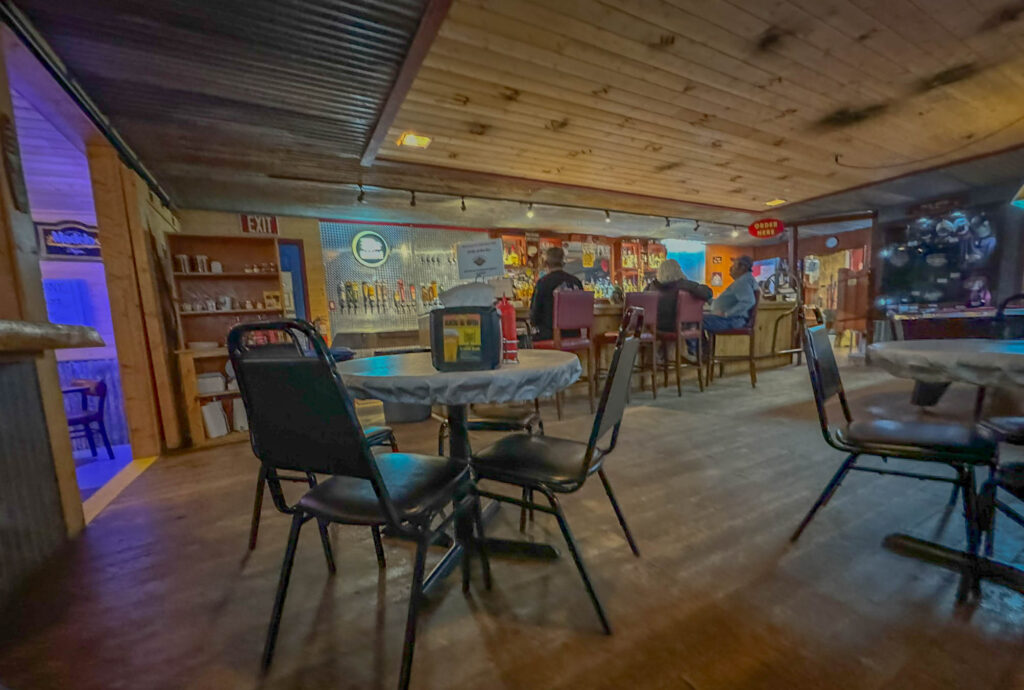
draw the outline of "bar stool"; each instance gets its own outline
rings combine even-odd
[[[719,376],[723,375],[721,369],[724,362],[731,361],[748,361],[750,378],[752,388],[756,388],[757,379],[755,345],[755,338],[757,315],[760,299],[760,293],[755,290],[755,305],[751,310],[747,324],[743,327],[715,333],[708,333],[709,348],[707,362],[707,381],[709,385],[714,379],[714,367],[716,363],[720,366]],[[733,355],[717,356],[716,351],[716,335],[740,335],[749,337],[749,347],[747,355]]]
[[[624,312],[634,308],[640,308],[644,316],[643,328],[639,336],[640,343],[641,361],[637,366],[642,373],[644,369],[643,358],[643,349],[648,348],[648,365],[653,398],[657,399],[656,356],[656,344],[655,337],[659,294],[655,292],[632,292],[625,295]],[[619,331],[610,331],[596,336],[596,358],[598,363],[597,368],[601,368],[600,362],[606,345],[614,346],[619,338]],[[644,390],[643,376],[641,374],[640,381],[641,390]]]
[[[593,341],[594,301],[594,293],[577,290],[556,290],[554,294],[553,325],[553,340],[534,340],[533,349],[546,349],[577,353],[586,352],[588,396],[590,412],[594,413],[595,367],[595,358]],[[562,419],[562,393],[558,392],[555,397],[557,415],[558,419]],[[575,330],[586,331],[578,336],[562,337],[562,330]]]
[[[704,359],[702,331],[703,327],[704,301],[685,291],[678,291],[677,296],[675,321],[676,331],[657,331],[657,342],[668,343],[674,343],[675,357],[674,362],[678,396],[682,395],[681,375],[682,363],[682,349],[688,339],[697,339],[697,376],[699,389],[702,393],[704,389],[704,378],[702,374]],[[669,362],[667,358],[663,364],[664,378],[664,385],[668,385]]]

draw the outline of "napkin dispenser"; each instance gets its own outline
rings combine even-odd
[[[502,348],[500,318],[495,307],[460,306],[437,309],[430,313],[431,350],[433,366],[440,371],[462,371],[495,369],[500,365]]]

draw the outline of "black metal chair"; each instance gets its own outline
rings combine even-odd
[[[828,445],[849,454],[790,538],[793,543],[797,540],[820,508],[826,505],[850,470],[951,483],[963,494],[968,545],[976,552],[979,534],[976,528],[977,500],[974,473],[975,466],[994,467],[997,451],[997,442],[991,431],[973,424],[923,421],[902,421],[887,419],[854,420],[848,406],[839,371],[825,326],[806,329],[804,340],[805,353],[822,433]],[[945,464],[956,472],[955,478],[858,465],[856,460],[863,455],[880,457],[884,462],[891,458]],[[839,401],[845,424],[837,429],[831,428],[825,405],[835,398]]]
[[[250,530],[248,547],[250,551],[256,548],[265,490],[269,474],[272,470],[261,464],[258,474],[252,517],[250,523]],[[282,354],[309,355],[313,353],[305,353],[297,339],[290,342],[262,345],[250,348],[249,357],[273,356]],[[391,428],[384,426],[373,426],[363,430],[370,447],[388,446],[394,453],[399,451],[397,441]],[[317,477],[312,473],[297,475],[285,472],[274,472],[278,481],[305,483],[311,488],[317,486]],[[386,560],[379,528],[372,525],[371,530],[379,567],[386,568]]]
[[[105,407],[107,396],[107,387],[105,383],[99,380],[77,379],[70,382],[70,392],[80,393],[81,408],[79,412],[66,416],[71,439],[86,438],[90,449],[91,457],[96,458],[97,452],[94,434],[98,432],[111,461],[115,456],[105,426]],[[96,399],[95,409],[90,409],[89,399]]]
[[[550,505],[543,505],[524,498],[516,498],[477,489],[480,495],[553,515],[557,521],[605,632],[611,634],[610,624],[594,589],[556,494],[572,493],[580,489],[591,474],[598,474],[633,553],[639,557],[639,551],[604,470],[603,461],[615,448],[639,345],[644,310],[632,307],[626,312],[588,442],[522,433],[505,436],[496,443],[473,456],[473,464],[477,477],[520,487],[525,491],[542,493]],[[611,436],[607,448],[601,449],[597,445],[611,431]]]
[[[265,672],[271,663],[301,527],[312,518],[321,523],[321,537],[330,572],[335,572],[326,525],[330,523],[367,526],[387,525],[396,534],[411,539],[417,544],[399,684],[400,690],[408,687],[414,651],[417,617],[422,597],[427,546],[443,530],[454,523],[456,540],[463,546],[463,588],[468,590],[471,553],[480,554],[486,586],[490,586],[489,568],[483,547],[483,533],[479,505],[468,466],[450,458],[403,453],[384,453],[375,457],[357,418],[353,402],[335,368],[334,358],[312,325],[301,321],[279,321],[238,325],[228,335],[228,347],[249,420],[253,452],[268,469],[267,484],[277,510],[292,515],[291,528],[261,664]],[[305,335],[315,355],[311,357],[292,352],[254,354],[246,342],[249,332],[269,330]],[[292,506],[287,503],[277,476],[278,471],[332,475],[312,488]],[[438,519],[449,502],[455,507],[446,517]]]

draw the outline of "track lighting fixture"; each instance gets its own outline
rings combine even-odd
[[[462,212],[466,212],[466,207],[465,196],[461,197],[460,208]]]
[[[416,193],[414,190],[410,190],[411,199],[410,200],[410,206],[415,208],[416,204]]]
[[[532,202],[528,204],[528,205],[526,213],[527,218],[533,218],[534,216],[533,204]]]
[[[607,223],[611,223],[610,211],[606,210],[604,211],[605,215],[605,222]]]
[[[361,204],[365,203],[365,192],[362,183],[358,185],[359,192],[356,201]]]

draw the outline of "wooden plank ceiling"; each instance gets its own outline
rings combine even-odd
[[[1000,0],[455,0],[371,168],[358,165],[429,0],[93,0],[86,2],[15,0],[180,207],[233,208],[339,204],[355,194],[346,183],[580,205],[743,223],[775,197],[797,202],[1024,143],[1024,7]],[[427,150],[398,149],[394,142],[404,129],[435,137]]]
[[[508,175],[762,211],[770,199],[805,200],[969,156],[1024,143],[1024,9],[998,0],[455,0],[379,156],[391,160]],[[404,129],[435,137],[428,150],[400,148],[393,143]]]

